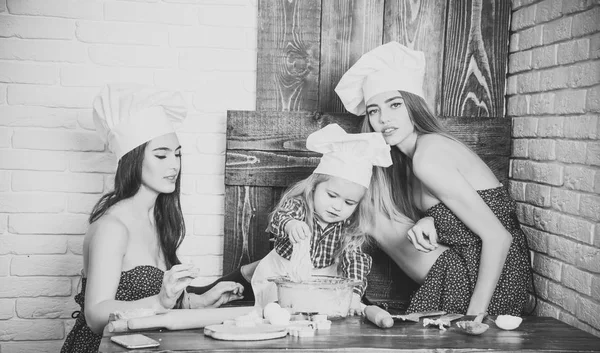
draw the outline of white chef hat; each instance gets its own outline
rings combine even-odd
[[[348,134],[337,124],[330,124],[308,136],[306,143],[307,149],[323,154],[319,164],[313,173],[325,174],[343,178],[368,188],[371,178],[373,166],[387,167],[391,165],[390,147],[380,133],[370,133]]]
[[[412,93],[424,98],[423,85],[425,70],[425,57],[423,52],[410,49],[396,42],[389,42],[366,53],[343,75],[335,89],[346,109],[351,113],[357,115],[364,115],[366,111],[365,101],[380,93],[395,90],[400,90]]]
[[[96,129],[102,140],[107,143],[110,150],[116,154],[118,161],[131,150],[156,137],[174,132],[176,126],[185,119],[187,112],[186,104],[180,92],[161,90],[156,88],[138,84],[109,84],[103,88],[93,102],[93,118]]]

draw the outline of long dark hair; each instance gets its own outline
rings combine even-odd
[[[175,189],[173,193],[162,193],[158,195],[154,209],[154,214],[156,229],[159,236],[159,242],[167,270],[173,266],[181,263],[177,256],[176,251],[184,239],[185,233],[185,226],[180,203],[180,190],[181,168],[176,180]],[[114,190],[104,195],[95,205],[89,218],[90,224],[102,217],[112,206],[121,201],[132,197],[137,193],[142,183],[142,167],[144,159],[144,154],[147,142],[124,155],[119,161],[114,183]]]

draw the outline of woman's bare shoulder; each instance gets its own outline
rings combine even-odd
[[[413,156],[412,160],[414,168],[417,169],[427,168],[440,165],[440,162],[447,162],[452,155],[450,139],[444,136],[437,134],[427,134],[419,137],[418,146]]]
[[[421,162],[428,163],[432,161],[441,162],[445,164],[453,164],[459,160],[467,160],[476,155],[465,145],[458,141],[450,137],[439,134],[427,134],[419,137],[418,148],[417,148],[413,157],[413,163],[419,163]]]
[[[126,243],[129,236],[129,229],[123,220],[114,213],[107,213],[91,224],[86,235],[86,239],[88,242],[93,241],[95,242],[100,241],[105,241],[114,242],[115,244]]]
[[[417,152],[421,154],[429,153],[433,152],[437,153],[447,151],[455,147],[457,142],[446,136],[440,134],[434,133],[426,134],[419,136]]]

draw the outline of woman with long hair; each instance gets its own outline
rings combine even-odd
[[[408,311],[444,310],[448,312],[474,314],[480,313],[521,315],[527,303],[529,285],[532,279],[527,242],[518,222],[515,203],[487,165],[471,150],[445,131],[426,105],[422,88],[425,66],[424,54],[391,41],[363,55],[341,79],[336,90],[347,110],[356,115],[365,115],[363,131],[381,133],[388,144],[392,146],[393,166],[387,169],[376,168],[372,189],[378,194],[370,200],[382,211],[376,216],[396,221],[400,228],[405,229],[401,214],[414,221],[424,217],[433,217],[437,231],[407,231],[407,238],[423,256],[411,250],[392,248],[401,244],[394,232],[394,222],[382,222],[384,226],[374,230],[373,235],[388,253],[406,252],[415,261],[408,261],[400,256],[392,256],[403,270],[421,285],[411,299]]]
[[[137,85],[108,85],[94,101],[94,121],[99,135],[117,157],[118,162],[113,191],[106,194],[97,202],[89,218],[90,225],[83,242],[83,263],[81,291],[74,299],[82,308],[73,315],[76,321],[63,346],[62,352],[97,352],[110,313],[146,311],[150,314],[174,308],[216,306],[241,297],[243,286],[233,282],[221,282],[200,296],[184,291],[199,272],[192,265],[182,264],[176,253],[186,233],[180,202],[181,147],[173,126],[185,118],[186,108],[181,94]]]

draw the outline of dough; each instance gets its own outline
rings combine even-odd
[[[273,315],[276,311],[281,309],[281,306],[277,303],[273,302],[266,305],[263,310],[263,317],[268,320],[270,320],[271,315]]]
[[[310,238],[308,237],[293,245],[293,251],[290,260],[291,269],[289,275],[290,279],[294,282],[303,282],[308,280],[311,278],[313,267],[312,261],[310,257]]]

